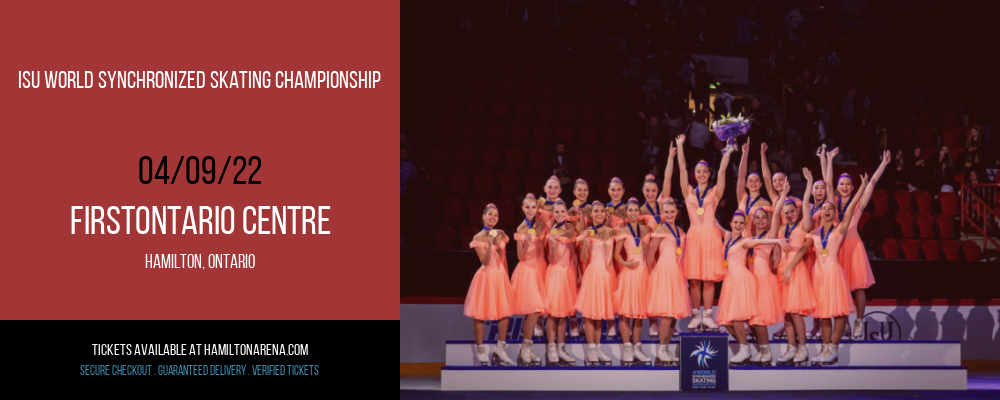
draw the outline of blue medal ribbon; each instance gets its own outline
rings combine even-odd
[[[790,230],[789,227],[786,223],[785,235],[785,238],[788,239],[790,238],[791,231],[794,231],[800,221],[798,221],[793,225],[792,225]]]
[[[640,245],[640,238],[636,235],[635,230],[633,230],[631,223],[627,223],[627,225],[635,241],[636,247],[639,247]]]
[[[603,224],[597,226],[593,226],[593,225],[589,228],[593,230],[596,235],[597,231],[597,230],[604,226],[605,224],[601,223]]]
[[[748,251],[748,257],[753,257],[754,253],[754,248],[750,248]],[[766,230],[765,232],[763,232],[758,236],[753,239],[760,239],[767,234]]]
[[[816,213],[820,210],[820,207],[818,205],[814,204],[810,206],[812,207],[811,217],[815,217]]]
[[[550,229],[550,233],[553,230],[555,230],[565,225],[566,221],[563,221],[563,222],[556,224]]]
[[[704,195],[699,194],[699,188],[700,188],[697,184],[695,187],[696,200],[697,199],[699,206],[699,208],[703,208],[703,202],[708,192],[711,188],[706,189],[706,191]]]
[[[669,229],[671,233],[675,238],[676,243],[676,247],[679,248],[681,243],[681,240],[679,236],[669,224],[665,223],[663,224]]]
[[[728,261],[728,252],[732,246],[736,243],[741,239],[742,239],[742,236],[737,236],[733,235],[735,239],[735,240],[732,239],[727,243],[724,254],[724,259]]]
[[[761,197],[759,194],[751,203],[750,199],[749,194],[746,199],[746,203],[747,205],[745,211],[745,215],[750,215],[750,211],[753,206],[757,201],[761,199]]]
[[[655,214],[652,208],[649,204],[648,201],[645,205],[647,209],[648,209],[655,219],[658,225],[659,224],[661,223],[660,210],[658,202]]]
[[[844,204],[843,208],[840,207],[842,198],[838,197],[838,215],[840,220],[843,220],[845,212],[850,205],[852,199],[850,197],[848,200],[846,204]]]
[[[526,224],[529,229],[533,229],[533,225],[534,221],[529,221],[528,217],[527,219],[526,217],[524,220]]]
[[[614,213],[617,209],[617,208],[626,203],[620,203],[617,205],[613,205],[613,202],[609,202],[608,204],[607,202],[606,208],[610,208],[612,209],[611,213]]]
[[[833,230],[834,229],[832,229],[824,235],[824,231],[825,227],[824,225],[822,228],[821,226],[821,232],[820,237],[823,250],[826,250],[828,239],[831,234],[832,234]]]

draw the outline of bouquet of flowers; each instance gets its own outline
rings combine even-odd
[[[736,148],[735,138],[740,135],[746,134],[750,127],[751,117],[743,117],[740,113],[736,118],[728,114],[717,120],[712,122],[711,126],[717,137],[721,140],[726,141],[728,146]]]

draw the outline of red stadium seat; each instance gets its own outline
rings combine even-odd
[[[934,142],[934,132],[932,127],[928,126],[924,127],[922,126],[917,128],[917,134],[918,144],[921,146],[933,146]]]
[[[919,252],[920,248],[919,245],[915,239],[902,239],[900,242],[900,247],[906,260],[919,260],[920,256]]]
[[[466,98],[466,105],[470,116],[476,118],[480,118],[485,117],[486,113],[487,106],[487,102],[485,98],[478,96],[470,96]]]
[[[535,172],[549,172],[550,175],[552,171],[543,171],[545,164],[545,160],[548,154],[547,149],[543,148],[533,148],[528,151],[531,166],[530,171]],[[531,191],[531,187],[527,190]]]
[[[595,126],[599,125],[601,121],[601,111],[599,107],[595,104],[591,103],[583,103],[580,108],[583,116],[583,121],[587,124]]]
[[[506,140],[506,127],[503,121],[490,121],[485,125],[486,133],[486,143],[493,146],[502,146]]]
[[[603,174],[614,174],[618,173],[618,153],[611,151],[602,151],[598,153],[601,164],[601,169]]]
[[[961,241],[960,244],[962,248],[965,260],[968,261],[980,261],[980,246],[976,242],[972,241]]]
[[[928,127],[934,127],[934,122],[935,115],[933,106],[922,106],[918,108],[917,122],[919,126]]]
[[[914,144],[913,130],[910,125],[903,125],[898,127],[898,138],[900,144],[906,146],[910,146]]]
[[[452,148],[446,143],[436,143],[431,148],[431,165],[438,167],[446,167],[450,166],[451,162]]]
[[[557,98],[559,93],[559,86],[557,81],[551,80],[548,80],[541,82],[540,87],[541,85],[542,99],[553,100]]]
[[[933,226],[934,228],[934,219],[927,213],[923,212],[919,212],[915,214],[915,219],[919,233],[919,238],[923,239],[934,238],[935,236]]]
[[[529,121],[533,119],[533,115],[534,105],[530,100],[526,99],[515,99],[513,102],[514,111],[515,113],[515,119],[523,121]]]
[[[462,112],[463,104],[462,100],[460,96],[456,94],[447,95],[444,99],[444,110],[445,116],[450,117],[456,117],[460,116]]]
[[[543,175],[542,173],[529,171],[522,174],[524,184],[526,192],[531,192],[535,193],[536,197],[544,196],[543,189],[545,182],[551,174],[547,174]]]
[[[952,106],[946,106],[941,109],[941,119],[942,127],[948,128],[949,127],[957,127],[961,124],[959,106],[954,105]]]
[[[526,155],[524,151],[521,147],[507,147],[504,151],[506,166],[506,171],[522,172],[526,169],[525,167]]]
[[[440,250],[454,250],[458,247],[456,242],[457,236],[456,230],[451,226],[438,226],[435,230],[435,235],[434,239],[435,243],[435,249]]]
[[[947,261],[961,261],[961,250],[958,243],[953,240],[945,240],[941,242],[941,248],[944,254]]]
[[[574,148],[576,145],[576,134],[575,130],[572,125],[566,124],[565,123],[557,126],[556,129],[556,137],[564,142],[569,147]]]
[[[901,233],[903,238],[911,238],[915,237],[914,226],[914,219],[907,213],[901,211],[896,214],[896,221]]]
[[[537,90],[537,85],[534,79],[530,78],[524,78],[518,81],[518,90],[521,97],[526,98],[535,98]]]
[[[469,225],[477,226],[481,226],[482,222],[482,215],[486,206],[489,202],[483,198],[466,198],[467,221]]]
[[[588,125],[579,125],[576,129],[578,135],[580,139],[580,143],[582,148],[589,149],[595,149],[598,145],[598,133],[592,126]]]
[[[609,126],[616,126],[620,123],[621,115],[620,109],[617,105],[613,104],[607,104],[602,107],[603,112],[605,124]]]
[[[876,228],[877,234],[882,237],[898,237],[896,226],[895,215],[887,213],[875,218]]]
[[[541,75],[542,65],[540,61],[536,59],[527,59],[523,61],[524,72],[525,74],[535,76]]]
[[[954,220],[949,216],[942,214],[940,214],[934,217],[936,226],[939,233],[939,237],[943,239],[955,239],[954,226]]]
[[[962,128],[957,126],[952,127],[943,128],[942,133],[944,140],[944,145],[948,146],[949,150],[953,151],[957,148],[964,146],[964,144],[962,141]]]
[[[481,211],[479,216],[477,216],[476,221],[477,226],[460,226],[458,229],[460,243],[458,249],[463,250],[470,249],[469,245],[473,240],[474,236],[478,233],[479,230],[482,230],[481,221]]]
[[[494,146],[484,146],[480,148],[480,162],[482,170],[497,171],[501,169],[501,151],[498,145]]]
[[[621,103],[623,98],[622,88],[618,85],[606,85],[604,88],[608,103]]]
[[[554,104],[550,101],[538,101],[535,105],[537,115],[539,120],[545,122],[554,122],[556,118],[556,109]]]
[[[473,79],[473,85],[475,93],[484,95],[492,93],[492,79],[488,77],[484,76],[480,76]]]
[[[500,193],[502,197],[509,198],[515,198],[519,196],[521,192],[520,185],[521,183],[521,179],[518,173],[514,172],[499,172],[498,175],[500,186]]]
[[[520,204],[513,198],[495,198],[491,200],[497,207],[500,217],[498,224],[498,226],[505,230],[511,237],[514,233],[509,229],[512,227],[516,227],[519,223],[521,213],[519,209]]]
[[[470,177],[469,173],[464,170],[451,170],[447,172],[447,177],[449,189],[449,193],[453,196],[467,196],[469,193],[469,183]]]
[[[531,135],[534,140],[535,146],[548,149],[552,147],[554,132],[554,128],[547,123],[541,122],[539,123],[533,123],[531,126]]]
[[[571,102],[558,102],[558,109],[560,117],[561,122],[566,123],[572,124],[577,122],[578,118],[579,110],[575,103]]]
[[[506,97],[493,97],[490,102],[491,110],[491,114],[494,118],[507,119],[510,115],[511,104]]]
[[[860,232],[864,232],[864,229],[868,221],[872,219],[872,215],[866,211],[863,211],[858,224],[858,231]]]
[[[617,129],[613,126],[605,126],[600,129],[600,135],[602,139],[602,145],[605,150],[614,150],[618,145],[620,139],[620,135]]]
[[[938,198],[941,205],[941,214],[948,216],[954,216],[959,214],[959,198],[955,193],[951,192],[941,192],[938,194]]]
[[[899,247],[895,239],[887,238],[882,242],[881,247],[882,245],[883,258],[888,259],[899,259]]]
[[[464,142],[469,143],[478,143],[483,129],[482,125],[476,120],[468,120],[462,123],[462,137]]]
[[[931,261],[936,261],[940,260],[940,245],[936,241],[932,240],[923,240],[920,244],[922,250],[924,255],[924,259]]]
[[[470,144],[455,144],[455,156],[458,168],[467,171],[471,170],[475,168],[475,162],[477,154],[475,147]]]
[[[441,168],[434,167],[430,167],[428,170],[428,174],[429,180],[434,187],[438,190],[438,193],[445,193],[444,188],[445,190],[445,174]]]
[[[893,190],[893,196],[896,201],[897,205],[898,212],[902,212],[908,214],[913,214],[912,204],[912,196],[908,191],[904,190]]]
[[[506,75],[517,75],[521,73],[521,62],[517,59],[508,57],[501,60],[501,72]]]
[[[531,143],[528,125],[522,121],[510,121],[507,125],[511,136],[511,140],[513,145],[521,148],[528,147]]]
[[[917,205],[918,211],[924,213],[932,214],[932,199],[931,195],[927,191],[915,191],[913,197]]]
[[[596,158],[593,152],[584,150],[577,152],[576,156],[577,162],[579,169],[580,174],[588,175],[592,175],[596,174]]]
[[[440,204],[442,211],[442,223],[449,225],[459,225],[463,223],[464,203],[459,197],[442,197],[440,200]]]
[[[586,92],[586,100],[593,103],[597,103],[601,101],[602,94],[603,90],[602,86],[599,84],[596,84],[589,86]]]
[[[497,94],[501,96],[509,97],[514,95],[515,82],[511,77],[504,76],[494,78],[494,84],[496,87]]]

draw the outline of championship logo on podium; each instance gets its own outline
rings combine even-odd
[[[680,365],[680,387],[682,391],[727,391],[729,386],[728,377],[728,334],[710,333],[681,333],[679,356],[681,360]]]

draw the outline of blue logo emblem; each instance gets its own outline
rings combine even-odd
[[[708,361],[716,355],[718,351],[712,348],[710,343],[703,341],[698,345],[696,346],[696,350],[691,353],[690,357],[697,357],[698,365],[703,368],[708,368]]]

